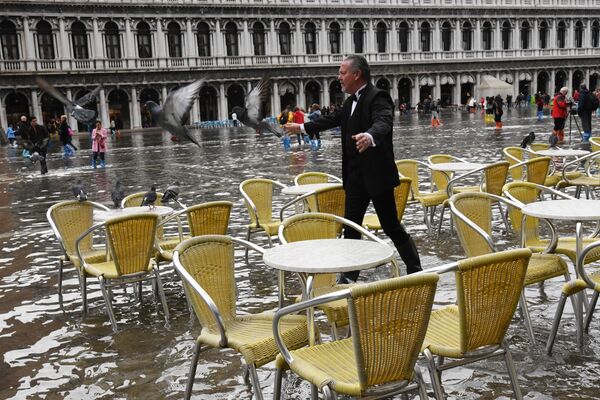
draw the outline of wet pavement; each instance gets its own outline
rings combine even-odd
[[[234,201],[229,233],[242,238],[248,218],[237,187],[242,180],[253,177],[268,177],[290,185],[294,176],[304,171],[322,171],[341,176],[341,154],[339,139],[330,132],[323,134],[323,148],[314,152],[306,145],[285,153],[279,141],[272,137],[257,137],[250,129],[232,128],[217,130],[194,131],[202,145],[174,144],[168,135],[157,131],[135,132],[110,139],[106,170],[90,168],[91,147],[88,135],[81,134],[75,144],[81,149],[73,159],[63,160],[56,141],[49,155],[49,174],[40,177],[38,165],[31,166],[15,149],[0,148],[0,365],[0,398],[32,398],[63,399],[102,398],[180,399],[183,395],[195,338],[201,328],[190,319],[182,290],[170,267],[164,267],[166,294],[171,316],[171,327],[165,327],[161,307],[153,301],[149,286],[144,291],[145,300],[142,307],[129,296],[117,295],[115,309],[120,331],[113,334],[97,284],[89,289],[90,312],[87,318],[81,319],[78,283],[74,270],[66,270],[64,285],[64,310],[59,307],[57,292],[57,265],[61,250],[44,216],[50,204],[72,198],[70,187],[80,176],[94,201],[109,204],[111,187],[120,178],[126,194],[147,190],[154,183],[159,190],[178,179],[181,184],[181,200],[188,205],[214,200]],[[593,321],[582,352],[576,349],[574,319],[569,303],[560,328],[553,356],[546,356],[542,346],[548,335],[563,280],[557,278],[543,286],[526,289],[538,344],[531,347],[522,322],[516,317],[507,335],[526,399],[599,399],[600,343],[597,319]],[[394,134],[395,158],[425,159],[429,154],[448,153],[473,161],[500,161],[502,147],[519,144],[523,136],[533,130],[541,141],[546,141],[552,120],[536,121],[533,109],[507,111],[501,133],[485,126],[481,115],[462,112],[442,112],[443,126],[432,130],[427,117],[417,115],[397,117]],[[201,354],[193,395],[199,399],[251,399],[251,390],[243,383],[241,358],[234,352],[210,349]],[[442,381],[450,398],[471,399],[511,398],[512,390],[501,358],[447,371]],[[240,251],[236,266],[240,311],[257,312],[276,307],[276,274],[253,256],[247,266]],[[447,231],[439,236],[427,235],[421,208],[409,205],[402,221],[416,240],[425,268],[460,259],[464,255],[456,237]],[[436,297],[436,307],[455,301],[453,278],[446,276],[441,280]],[[310,390],[306,383],[292,377],[284,386],[288,399],[306,399]],[[266,398],[271,398],[274,367],[271,363],[258,371]],[[517,245],[515,236],[500,236],[502,245]],[[383,269],[363,274],[368,280],[386,275]],[[252,241],[267,247],[265,235],[257,234]],[[289,198],[276,196],[273,207],[278,208]],[[573,235],[572,227],[563,227],[562,232]]]

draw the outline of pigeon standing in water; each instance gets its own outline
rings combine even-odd
[[[527,146],[531,145],[535,140],[535,133],[533,132],[529,132],[529,134],[523,138],[523,139],[520,146],[522,148],[527,148]]]
[[[97,87],[89,93],[74,101],[69,100],[60,92],[46,81],[38,77],[36,81],[39,87],[57,100],[64,104],[65,107],[68,114],[75,118],[76,120],[85,124],[94,122],[98,116],[97,111],[83,108],[84,106],[95,101],[100,91],[101,86]]]
[[[111,198],[113,202],[115,209],[117,209],[121,208],[121,203],[125,196],[123,191],[121,187],[121,182],[119,179],[116,183],[114,188],[111,194]]]
[[[147,101],[145,104],[154,119],[160,127],[168,131],[175,137],[179,139],[181,138],[189,140],[200,147],[198,141],[189,132],[184,125],[188,120],[193,103],[197,97],[199,91],[205,80],[198,80],[188,85],[173,91],[169,94],[161,106],[152,101]]]
[[[180,183],[177,181],[172,185],[168,186],[163,195],[162,200],[161,198],[161,203],[168,203],[173,200],[173,201],[177,201],[178,199],[179,191],[179,187]]]
[[[264,104],[269,101],[270,97],[269,93],[270,85],[270,78],[263,77],[257,85],[246,97],[245,104],[245,108],[238,106],[233,107],[232,112],[236,114],[239,121],[248,126],[253,128],[259,132],[265,130],[271,132],[280,138],[283,132],[279,129],[263,120],[265,116],[264,108]]]
[[[141,206],[148,206],[153,209],[155,203],[157,199],[156,187],[153,185],[150,190],[150,191],[145,194],[142,201]]]
[[[87,193],[82,183],[81,179],[78,179],[76,184],[72,187],[72,192],[75,197],[81,202],[83,202],[87,200]]]

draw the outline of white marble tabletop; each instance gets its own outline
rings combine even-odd
[[[173,213],[173,208],[166,206],[156,206],[152,208],[145,206],[137,206],[135,207],[129,207],[117,209],[113,209],[106,211],[94,211],[94,220],[99,221],[105,221],[111,218],[139,213],[153,213],[157,214],[161,217],[167,216]]]
[[[480,163],[462,162],[450,162],[446,163],[442,163],[430,164],[430,167],[432,170],[446,172],[460,172],[469,171],[484,167],[489,164]]]
[[[534,217],[560,220],[581,221],[593,221],[600,220],[600,201],[596,200],[572,199],[564,199],[560,200],[552,200],[540,201],[524,205],[522,209],[523,214]]]
[[[282,189],[281,193],[287,195],[293,195],[298,196],[315,191],[321,189],[328,188],[336,186],[341,186],[341,183],[317,183],[315,184],[311,184],[291,186],[287,186]]]
[[[267,249],[263,256],[264,263],[273,268],[285,271],[311,274],[316,273],[332,273],[345,272],[372,268],[388,262],[394,257],[393,248],[385,244],[367,240],[345,239],[320,239],[294,242]]]
[[[535,153],[544,156],[569,157],[580,157],[589,154],[589,151],[585,150],[575,149],[562,149],[550,148],[552,149],[542,150],[536,151]]]

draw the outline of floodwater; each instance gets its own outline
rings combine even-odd
[[[63,310],[59,306],[57,292],[57,264],[61,252],[44,214],[52,203],[72,198],[70,187],[80,176],[94,201],[110,204],[110,191],[115,181],[120,178],[127,193],[147,190],[154,183],[161,190],[177,179],[181,182],[181,200],[188,205],[214,200],[234,201],[229,233],[242,238],[248,218],[238,188],[239,182],[252,177],[268,177],[290,185],[294,176],[304,171],[322,171],[341,176],[341,154],[338,137],[325,132],[321,150],[313,151],[306,145],[285,153],[279,141],[241,128],[196,131],[202,146],[172,143],[170,135],[152,131],[130,133],[110,140],[106,169],[90,169],[90,141],[83,133],[76,143],[81,149],[73,160],[62,160],[57,142],[49,155],[49,174],[43,176],[13,149],[0,148],[0,385],[0,398],[98,399],[138,398],[149,399],[180,399],[183,395],[195,338],[200,332],[199,324],[190,318],[180,284],[169,267],[164,267],[166,295],[171,315],[171,326],[165,327],[161,308],[153,301],[150,288],[145,288],[142,307],[131,296],[117,295],[115,309],[120,331],[113,334],[97,284],[89,289],[90,313],[82,321],[77,276],[71,268],[65,273]],[[600,344],[597,319],[593,322],[582,351],[576,348],[573,314],[568,303],[552,357],[545,355],[543,347],[550,328],[562,282],[559,278],[543,286],[526,289],[538,344],[531,346],[520,318],[516,317],[507,335],[519,375],[522,392],[529,399],[599,398]],[[423,159],[433,153],[448,153],[474,161],[500,160],[504,146],[517,145],[531,129],[544,141],[551,129],[551,121],[536,122],[532,109],[505,112],[505,127],[499,132],[483,124],[482,116],[460,112],[442,112],[443,127],[431,129],[428,118],[416,115],[397,117],[394,140],[396,158]],[[210,349],[202,352],[194,387],[195,399],[251,399],[253,395],[242,379],[243,366],[238,355],[231,351]],[[443,383],[450,398],[471,399],[511,398],[512,392],[502,359],[495,359],[444,372]],[[241,312],[258,312],[276,307],[276,274],[253,256],[246,266],[240,253],[236,264],[239,306]],[[420,207],[408,206],[403,222],[415,239],[426,269],[462,258],[463,254],[457,239],[446,231],[439,236],[427,234]],[[450,275],[441,280],[436,297],[436,307],[455,301],[454,282]],[[310,387],[294,376],[284,385],[287,399],[307,399]],[[266,398],[271,397],[274,367],[272,363],[258,370]],[[516,245],[515,236],[498,234],[502,245]],[[384,270],[362,273],[369,280],[386,274]],[[264,235],[256,234],[252,241],[262,246],[268,246]],[[273,207],[280,207],[288,198],[276,196]],[[572,226],[561,230],[572,235]]]

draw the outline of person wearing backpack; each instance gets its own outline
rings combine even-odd
[[[589,92],[585,84],[580,85],[580,95],[578,104],[577,109],[578,114],[582,122],[583,136],[583,141],[588,142],[592,134],[591,120],[592,114],[598,107],[599,103],[598,98]]]

